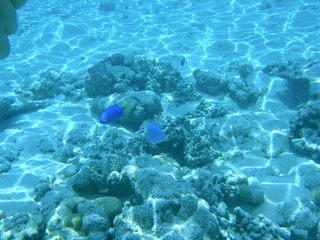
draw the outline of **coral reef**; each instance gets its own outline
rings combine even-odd
[[[198,118],[202,117],[209,118],[220,118],[225,116],[229,113],[236,112],[236,111],[232,106],[228,105],[216,104],[210,103],[204,100],[203,100],[198,103],[195,110],[194,111],[190,111],[187,115],[191,118]]]
[[[312,198],[300,202],[290,201],[278,205],[278,222],[273,222],[260,214],[245,212],[269,204],[263,174],[280,177],[271,166],[258,170],[246,169],[240,172],[233,164],[239,161],[250,161],[249,155],[260,156],[265,160],[269,160],[268,149],[270,138],[269,134],[262,133],[258,115],[244,109],[240,114],[236,105],[232,101],[242,108],[248,108],[256,103],[261,94],[255,85],[255,70],[251,64],[233,62],[214,71],[207,72],[196,68],[193,73],[197,89],[211,95],[229,95],[231,104],[224,104],[206,99],[197,102],[199,95],[171,64],[139,57],[131,57],[116,53],[88,69],[86,82],[74,80],[74,76],[49,69],[36,76],[25,97],[31,103],[45,103],[56,97],[72,101],[79,99],[86,103],[90,111],[85,120],[65,129],[63,133],[54,133],[52,137],[32,135],[21,144],[11,140],[11,151],[0,148],[0,173],[6,174],[12,162],[17,160],[24,143],[38,152],[49,154],[65,168],[40,181],[30,194],[40,207],[34,212],[5,217],[0,210],[0,239],[23,239],[68,240],[74,239],[99,240],[160,239],[164,240],[211,239],[231,240],[242,239],[315,239],[319,234],[320,170],[315,164],[303,164],[297,169],[301,185],[313,193]],[[304,154],[309,154],[318,162],[320,154],[319,147],[319,100],[313,100],[301,107],[290,125],[289,141],[294,148]],[[290,65],[279,69],[273,64],[263,70],[265,74],[298,81],[305,79],[299,70],[294,75],[295,66]],[[147,141],[143,123],[147,120],[153,120],[166,133],[166,141],[155,144]],[[116,103],[124,108],[124,115],[112,124],[99,124],[96,120],[104,109]],[[183,113],[174,116],[165,111],[168,107],[163,96],[168,97],[179,107],[181,103],[194,104]],[[15,103],[14,99],[5,97],[0,100],[0,116],[8,116]],[[114,6],[105,1],[100,6],[102,11],[111,11]],[[293,88],[291,80],[288,80],[288,87]],[[305,99],[299,98],[296,102],[302,103]],[[244,174],[251,171],[250,178]]]
[[[289,136],[289,140],[294,149],[304,154],[311,156],[314,160],[319,161],[320,159],[320,136],[319,132],[320,120],[320,100],[314,100],[309,102],[301,107],[296,115],[290,122],[290,131],[288,135]]]
[[[14,97],[0,97],[0,119],[3,119],[7,117],[11,117],[14,116],[31,111],[39,109],[47,105],[45,102],[37,101],[33,101],[25,97],[24,95],[17,93],[17,97],[13,98]]]
[[[261,96],[261,92],[257,88],[252,81],[251,76],[253,71],[251,66],[246,64],[242,65],[232,62],[226,67],[213,72],[212,71],[208,72],[197,69],[193,71],[193,76],[195,79],[197,88],[201,91],[207,93],[211,95],[217,95],[228,94],[232,100],[236,102],[240,107],[245,108],[256,103],[257,99]]]
[[[33,240],[40,239],[45,229],[44,226],[44,221],[40,213],[35,213],[30,214],[24,213],[18,213],[13,216],[8,217],[4,217],[1,221],[1,227],[0,235],[1,239],[5,240],[16,239],[31,239]]]
[[[180,102],[189,101],[198,98],[198,96],[191,85],[181,77],[180,73],[167,63],[155,60],[149,60],[138,56],[134,57],[126,56],[116,53],[88,69],[89,76],[87,78],[85,82],[85,91],[88,97],[94,98],[100,96],[107,96],[113,93],[123,93],[131,90],[136,91],[149,90],[158,94],[165,93],[170,93]]]
[[[278,208],[279,214],[279,225],[288,229],[290,229],[291,233],[291,237],[294,239],[316,239],[315,234],[317,231],[317,227],[319,220],[317,214],[317,207],[314,205],[309,205],[311,203],[303,202],[305,206],[301,206],[297,201],[289,201],[291,202],[286,202],[282,204],[279,204]]]
[[[71,74],[55,70],[50,68],[40,72],[39,74],[34,76],[32,85],[26,89],[30,90],[32,100],[42,100],[49,99],[61,94],[70,100],[79,100],[82,96],[80,91],[83,87],[83,82],[82,82]]]

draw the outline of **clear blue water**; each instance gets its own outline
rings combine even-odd
[[[17,239],[24,234],[31,239],[267,239],[320,239],[320,171],[320,104],[320,45],[320,3],[315,0],[231,0],[153,0],[118,0],[50,1],[28,0],[27,4],[17,11],[19,24],[17,32],[10,36],[11,52],[7,58],[0,60],[0,208],[0,239]],[[99,117],[103,110],[116,104],[124,108],[124,114],[112,124],[99,124]],[[167,135],[149,143],[144,125],[152,120]]]

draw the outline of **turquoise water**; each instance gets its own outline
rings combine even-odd
[[[313,0],[267,0],[263,1],[243,0],[224,1],[190,0],[52,1],[29,0],[18,12],[19,27],[16,33],[10,36],[11,54],[0,62],[0,239],[78,239],[197,239],[320,239],[320,220],[319,216],[320,196],[320,83],[319,42],[320,2]],[[99,118],[104,110],[115,105],[124,109],[114,122],[101,125]],[[145,126],[149,122],[156,123],[156,132],[151,134]]]

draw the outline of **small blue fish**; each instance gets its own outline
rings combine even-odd
[[[100,116],[100,123],[103,124],[109,124],[115,121],[123,116],[125,109],[125,108],[119,105],[112,105],[104,110]]]
[[[186,58],[185,57],[181,57],[183,58],[180,60],[180,65],[183,66],[184,66],[185,62],[186,62]]]
[[[165,141],[166,137],[165,133],[162,130],[159,126],[152,122],[148,122],[145,126],[145,132],[147,141],[154,144],[157,144],[162,142]]]

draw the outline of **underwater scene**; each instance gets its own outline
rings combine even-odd
[[[0,0],[0,240],[295,240],[320,240],[320,0],[68,0],[52,1],[30,0]]]

